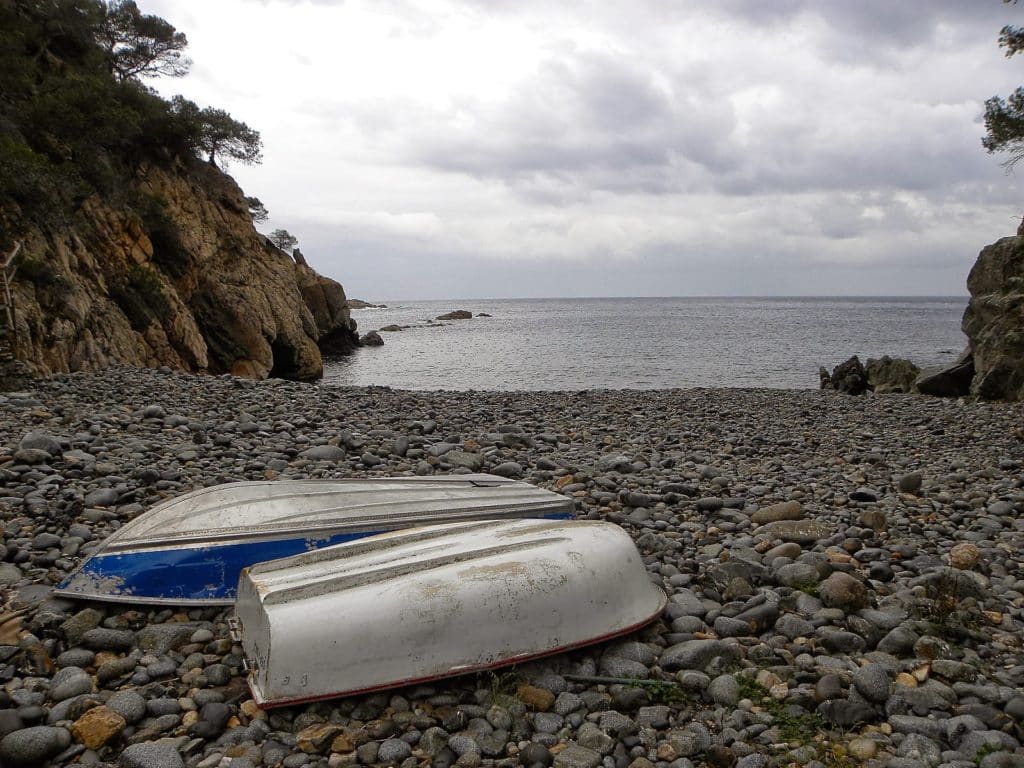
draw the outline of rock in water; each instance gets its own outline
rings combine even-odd
[[[383,339],[377,331],[371,330],[361,336],[359,342],[361,346],[382,346],[384,343]]]
[[[471,319],[473,316],[471,312],[466,310],[455,310],[436,317],[435,320],[448,320]]]

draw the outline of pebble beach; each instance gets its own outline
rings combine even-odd
[[[834,391],[727,389],[551,392],[407,391],[189,375],[163,370],[112,368],[99,373],[53,376],[0,397],[0,766],[116,765],[122,768],[364,766],[495,768],[763,768],[770,766],[929,768],[1000,768],[1024,765],[1024,404],[970,403],[912,395],[848,396]],[[128,607],[54,599],[48,592],[119,526],[166,498],[203,486],[238,480],[425,475],[473,471],[515,477],[574,499],[578,517],[614,521],[633,536],[652,578],[670,597],[660,620],[635,635],[519,667],[360,697],[261,712],[245,687],[241,649],[228,636],[229,610]]]

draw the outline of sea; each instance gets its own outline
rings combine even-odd
[[[908,358],[922,367],[951,363],[967,345],[959,326],[968,297],[893,297],[495,299],[391,302],[386,307],[353,310],[360,333],[390,325],[409,326],[399,332],[382,332],[384,346],[360,348],[348,356],[325,360],[325,386],[385,386],[397,389],[524,391],[609,389],[728,388],[817,389],[819,365],[830,369],[855,354],[864,360],[885,355]],[[466,320],[430,321],[453,310],[469,310],[475,317]]]

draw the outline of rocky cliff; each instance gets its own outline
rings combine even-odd
[[[246,198],[231,178],[207,163],[176,162],[169,165],[141,164],[121,198],[132,201],[130,206],[92,195],[61,225],[35,223],[14,207],[0,209],[0,232],[24,242],[13,290],[16,313],[17,356],[39,373],[101,369],[113,362],[152,367],[164,365],[187,371],[312,380],[322,375],[321,349],[337,354],[350,351],[357,343],[343,288],[276,248],[254,229]]]
[[[1024,400],[1024,223],[1015,236],[1004,238],[984,248],[970,272],[967,283],[971,297],[963,318],[962,327],[969,340],[968,352],[973,360],[974,374],[970,389],[971,393],[987,399]]]

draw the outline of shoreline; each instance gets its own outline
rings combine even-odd
[[[1023,404],[945,400],[917,395],[848,396],[834,391],[709,388],[653,390],[486,391],[394,390],[116,368],[101,372],[57,375],[28,383],[22,393],[0,393],[0,579],[7,611],[19,600],[28,603],[14,645],[0,641],[0,722],[0,762],[35,750],[58,763],[214,766],[386,765],[479,768],[554,764],[555,768],[690,768],[708,763],[746,768],[830,759],[877,767],[926,754],[953,768],[991,750],[1024,760],[1024,545]],[[634,536],[651,576],[671,597],[660,622],[633,636],[503,672],[265,713],[255,709],[241,675],[241,655],[227,635],[228,610],[139,609],[47,599],[46,591],[115,528],[168,496],[229,480],[492,471],[573,497],[579,516],[614,521]],[[661,688],[573,681],[579,675],[662,680]],[[331,462],[302,455],[315,445],[333,445]],[[959,597],[944,604],[941,584],[953,584]],[[168,762],[134,763],[152,752]]]

